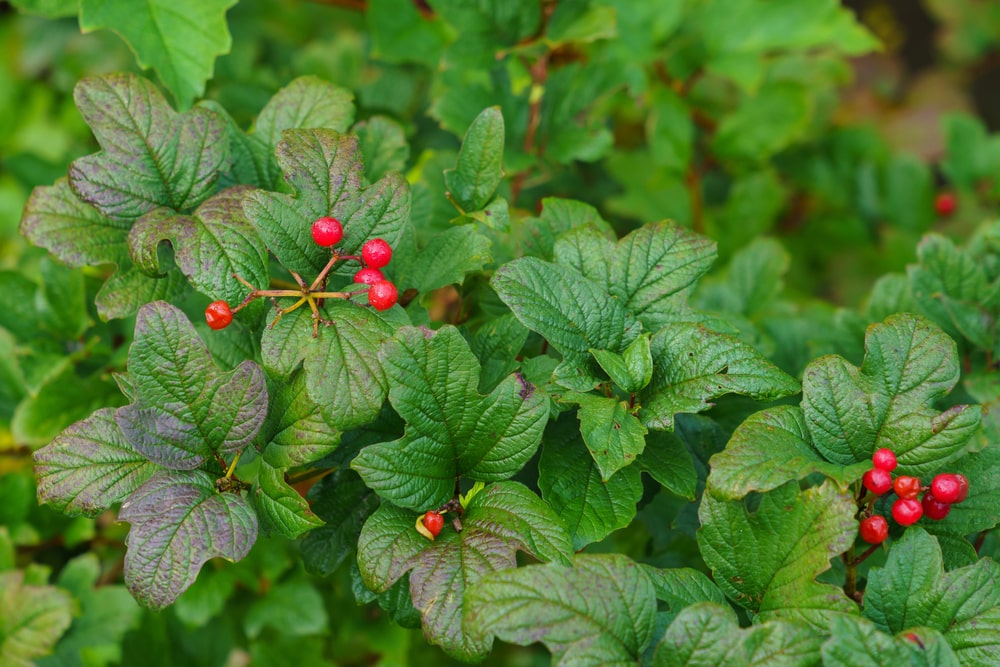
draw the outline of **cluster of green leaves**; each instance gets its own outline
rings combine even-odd
[[[1000,485],[1000,334],[1000,238],[997,224],[983,226],[964,243],[931,232],[932,169],[918,159],[895,154],[869,131],[829,126],[848,57],[875,49],[875,40],[836,2],[709,0],[663,8],[619,1],[371,0],[363,18],[380,78],[349,90],[312,75],[295,78],[252,111],[199,98],[215,57],[230,47],[223,17],[232,3],[147,2],[127,16],[100,3],[21,0],[16,5],[48,16],[75,15],[85,31],[110,26],[131,44],[141,67],[153,66],[179,111],[147,80],[128,73],[84,77],[72,97],[101,148],[69,163],[66,177],[33,189],[20,232],[52,255],[30,272],[0,272],[12,308],[0,320],[0,342],[8,345],[1,406],[17,440],[33,447],[38,499],[71,516],[89,537],[109,510],[129,526],[122,568],[126,588],[142,606],[168,613],[150,616],[102,579],[91,556],[69,562],[54,580],[33,565],[18,570],[0,542],[0,636],[0,655],[26,664],[54,646],[53,665],[84,645],[95,665],[134,659],[143,641],[162,648],[164,659],[210,664],[238,640],[261,665],[291,656],[321,664],[330,657],[328,608],[371,603],[460,662],[489,659],[496,639],[515,645],[544,644],[556,664],[745,665],[981,665],[1000,656],[1000,583],[994,559]],[[242,302],[249,290],[314,278],[331,256],[309,238],[311,221],[329,214],[344,222],[343,255],[380,236],[395,248],[385,275],[400,287],[401,304],[379,314],[361,294],[319,303],[319,327],[306,307],[277,316],[263,300],[250,302],[225,331],[209,331],[201,315],[208,301]],[[971,481],[970,496],[943,521],[894,528],[885,547],[856,558],[861,476],[883,445],[898,453],[901,474],[964,473]],[[785,292],[784,283],[815,284],[802,268],[863,240],[874,257],[878,233],[909,249],[874,268],[896,270],[875,283],[864,310],[853,311]],[[963,197],[989,197],[999,153],[981,125],[956,116],[947,121],[948,157],[941,170]],[[87,640],[105,593],[122,609],[120,623]],[[426,510],[445,511],[446,526],[432,542],[414,527]],[[325,289],[350,291],[355,266],[345,261],[328,274]],[[22,622],[26,598],[36,598],[53,620]],[[32,544],[31,521],[20,511],[14,543]],[[136,44],[153,21],[163,42]],[[336,590],[320,592],[311,577],[333,577]],[[446,131],[425,127],[413,99]],[[784,214],[782,240],[763,237]]]

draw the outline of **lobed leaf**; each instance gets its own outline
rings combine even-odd
[[[843,465],[866,461],[877,448],[886,447],[894,451],[899,462],[898,474],[923,476],[958,458],[968,449],[969,440],[979,427],[981,416],[978,406],[956,405],[942,413],[930,407],[931,402],[943,396],[954,387],[959,378],[959,365],[955,343],[934,324],[915,314],[897,314],[870,328],[866,337],[866,357],[860,369],[838,356],[829,355],[814,361],[806,368],[803,379],[803,411],[816,448],[827,460]]]
[[[256,364],[248,360],[229,373],[218,371],[210,354],[191,324],[180,310],[164,302],[155,302],[141,307],[137,318],[135,337],[129,351],[129,369],[135,400],[115,413],[115,418],[125,437],[137,451],[159,465],[178,470],[194,470],[216,452],[229,453],[238,451],[252,441],[264,419],[267,406],[267,392],[263,374]]]
[[[634,665],[650,640],[656,608],[653,585],[641,566],[620,554],[576,555],[571,567],[561,564],[535,565],[496,573],[487,578],[469,593],[466,623],[477,635],[485,637],[488,647],[493,635],[503,640],[526,646],[541,641],[553,655],[553,664],[602,665]]]
[[[815,582],[815,578],[830,567],[829,559],[846,551],[857,535],[856,506],[849,493],[837,490],[831,482],[799,492],[796,484],[790,483],[762,495],[759,506],[751,514],[742,502],[720,500],[708,493],[703,496],[699,511],[701,526],[697,534],[698,544],[705,562],[714,572],[716,582],[731,600],[757,614],[761,622],[775,617],[800,618],[823,627],[837,613],[852,613],[856,607],[839,589],[829,584]]]
[[[749,396],[758,400],[772,400],[799,392],[799,385],[795,380],[772,364],[751,346],[733,337],[715,332],[699,324],[677,323],[659,330],[651,339],[650,346],[654,369],[650,383],[638,394],[641,405],[640,418],[651,429],[672,430],[675,414],[701,412],[712,407],[710,400],[731,393]]]
[[[389,382],[389,401],[408,425],[402,439],[365,447],[351,465],[381,497],[403,507],[418,510],[440,505],[453,495],[455,479],[462,476],[484,481],[497,481],[511,477],[531,458],[538,446],[548,415],[548,399],[519,375],[508,376],[486,397],[478,393],[480,366],[457,329],[448,325],[435,332],[404,326],[383,347],[379,356]]]
[[[34,453],[39,502],[51,504],[56,509],[72,516],[81,515],[95,517],[127,496],[147,480],[159,468],[132,447],[114,419],[114,408],[105,408],[95,411],[91,416],[68,427],[48,445]]]
[[[180,594],[192,584],[203,564],[215,556],[237,561],[245,557],[256,540],[258,529],[256,514],[243,497],[232,493],[217,493],[212,477],[201,471],[168,471],[157,473],[136,490],[122,506],[118,519],[131,524],[124,565],[124,575],[126,586],[139,603],[154,610],[159,610],[174,602]]]

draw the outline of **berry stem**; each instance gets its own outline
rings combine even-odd
[[[311,292],[317,289],[321,283],[325,285],[325,280],[328,274],[332,269],[336,262],[340,261],[343,257],[336,251],[334,251],[330,260],[308,289]]]

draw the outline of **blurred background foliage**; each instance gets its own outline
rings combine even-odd
[[[881,277],[916,263],[919,238],[933,230],[962,244],[997,211],[1000,180],[1000,4],[973,0],[863,0],[778,3],[783,9],[764,15],[761,3],[696,0],[635,3],[628,0],[327,1],[247,0],[222,3],[232,47],[216,60],[203,97],[221,103],[246,128],[266,101],[297,75],[313,74],[355,91],[359,120],[381,113],[403,126],[410,148],[402,154],[414,192],[414,224],[444,227],[455,212],[443,196],[442,169],[453,165],[461,134],[483,107],[500,103],[507,121],[506,192],[515,219],[537,214],[543,197],[569,197],[588,202],[622,234],[649,220],[672,218],[714,238],[721,248],[718,266],[696,295],[700,307],[739,313],[753,324],[741,332],[793,374],[818,353],[837,352],[859,362],[864,325],[901,300],[888,298],[899,280]],[[446,657],[423,641],[411,613],[387,614],[372,600],[355,610],[358,577],[349,557],[324,577],[305,571],[297,542],[265,538],[242,563],[209,566],[176,606],[156,616],[137,607],[120,583],[124,528],[110,516],[70,519],[36,504],[30,453],[95,408],[122,402],[112,374],[123,369],[132,321],[101,322],[93,305],[103,268],[72,270],[59,265],[18,236],[20,212],[31,190],[63,176],[70,161],[98,149],[72,101],[73,86],[85,75],[140,70],[133,49],[111,29],[81,33],[75,0],[0,1],[0,617],[14,609],[37,611],[30,641],[38,652],[8,664],[69,665],[445,665]],[[663,529],[657,517],[678,514],[677,500],[648,492],[636,521],[598,546],[664,565],[688,565],[699,558],[693,540]],[[502,645],[490,658],[490,664],[548,665],[545,652]],[[934,198],[944,191],[958,198],[954,214],[938,214]],[[769,302],[741,297],[748,284],[774,292]],[[984,347],[970,334],[965,351]],[[10,638],[0,622],[0,648]]]

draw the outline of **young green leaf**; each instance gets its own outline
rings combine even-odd
[[[34,664],[34,660],[50,653],[58,640],[70,626],[74,614],[78,612],[73,598],[65,591],[52,586],[38,586],[25,582],[23,570],[0,572],[0,664],[20,667]]]
[[[69,166],[69,184],[78,196],[112,219],[131,222],[150,210],[162,206],[182,213],[192,210],[213,193],[218,175],[229,164],[229,147],[225,124],[220,116],[205,108],[195,108],[181,115],[172,110],[155,86],[146,80],[130,74],[115,74],[82,79],[73,93],[78,107],[103,149],[99,152],[76,160]]]
[[[316,245],[311,236],[311,222],[322,216],[334,216],[343,224],[344,236],[338,247],[343,254],[359,254],[362,244],[370,238],[380,237],[393,246],[398,241],[409,218],[410,188],[402,176],[394,172],[367,188],[363,178],[364,168],[357,138],[322,129],[284,130],[274,153],[289,185],[296,190],[296,196],[260,190],[250,193],[244,201],[244,210],[268,248],[285,267],[306,277],[320,272],[330,259],[329,250]],[[333,274],[347,276],[357,270],[341,265]]]
[[[454,227],[432,237],[425,247],[415,254],[402,258],[397,269],[398,284],[414,288],[421,294],[426,295],[438,288],[453,284],[461,284],[467,274],[480,271],[493,260],[491,251],[492,241],[472,225]]]
[[[255,363],[248,360],[229,373],[219,372],[205,346],[184,314],[177,308],[163,302],[155,302],[140,309],[136,322],[135,339],[129,351],[129,371],[134,383],[135,401],[115,412],[115,418],[127,440],[142,454],[159,465],[177,470],[193,470],[217,452],[230,453],[238,451],[252,441],[264,419],[267,407],[267,393],[263,373]]]
[[[710,494],[703,495],[699,513],[702,526],[698,533],[698,544],[705,561],[715,574],[715,581],[731,600],[759,615],[761,621],[777,617],[801,618],[823,626],[837,612],[852,613],[855,605],[835,586],[814,581],[816,577],[830,567],[830,558],[845,552],[857,536],[856,506],[849,494],[837,490],[831,482],[799,493],[797,484],[791,483],[762,495],[759,507],[751,514],[742,502],[718,500]]]
[[[606,350],[590,350],[596,361],[607,374],[615,385],[627,392],[636,392],[648,385],[652,378],[653,366],[648,334],[635,339],[620,355]]]
[[[574,550],[579,550],[588,544],[602,540],[615,530],[625,527],[633,520],[643,489],[638,466],[628,466],[604,481],[594,458],[586,448],[574,420],[568,415],[549,425],[543,438],[542,451],[538,466],[538,485],[543,497],[566,524],[572,537]]]
[[[144,69],[152,67],[183,109],[189,106],[193,100],[203,94],[206,80],[212,77],[216,57],[229,52],[231,41],[224,14],[238,0],[144,0],[124,5],[93,0],[80,0],[80,28],[85,33],[101,29],[111,29],[124,39],[135,54],[139,66]]]
[[[1000,568],[992,559],[982,559],[972,565],[945,572],[940,547],[935,539],[919,527],[911,527],[891,547],[884,566],[871,567],[863,612],[883,632],[896,633],[922,625],[941,631],[962,665],[989,664],[1000,650]]]
[[[589,350],[598,349],[616,352],[622,350],[638,337],[640,326],[638,321],[628,313],[618,299],[610,298],[602,287],[573,270],[529,257],[508,262],[494,274],[491,284],[500,297],[526,327],[539,333],[564,356],[556,374],[559,382],[568,388],[586,392],[600,383]]]
[[[548,399],[518,375],[510,375],[487,396],[478,394],[479,364],[457,329],[447,326],[435,332],[411,327],[401,328],[393,339],[384,344],[379,356],[389,381],[389,398],[392,405],[408,424],[404,436],[398,440],[365,447],[351,465],[381,497],[403,507],[419,510],[438,506],[454,495],[455,478],[464,477],[485,481],[495,481],[510,478],[537,450],[548,415]]]
[[[161,471],[145,482],[123,504],[118,518],[131,524],[124,565],[125,585],[140,604],[157,611],[174,602],[179,595],[193,583],[202,565],[212,557],[222,557],[236,562],[246,556],[256,539],[258,530],[256,514],[241,495],[217,492],[212,477],[201,471]]]
[[[243,213],[242,200],[244,195],[252,189],[247,186],[239,186],[224,190],[205,201],[190,215],[179,215],[166,208],[159,208],[144,215],[135,223],[128,237],[133,259],[140,268],[151,274],[160,274],[158,247],[161,241],[169,241],[174,251],[174,261],[195,288],[212,299],[222,299],[235,306],[246,297],[248,289],[233,276],[238,275],[254,285],[266,285],[268,281],[268,266],[267,251],[262,240]],[[257,302],[252,309],[258,312],[261,307]]]
[[[814,447],[801,408],[794,406],[780,406],[753,414],[737,427],[725,450],[713,456],[710,462],[711,469],[708,484],[714,494],[722,498],[735,500],[743,497],[752,491],[763,492],[772,490],[790,481],[803,479],[813,473],[823,474],[843,487],[859,478],[871,467],[870,459],[847,467],[827,461]]]
[[[515,551],[522,550],[539,559],[568,563],[572,549],[563,522],[545,503],[525,487],[515,482],[503,482],[490,485],[472,498],[462,518],[463,529],[460,533],[447,526],[432,544],[417,533],[413,525],[418,514],[384,503],[365,524],[358,542],[358,561],[365,585],[376,592],[385,591],[406,572],[410,572],[410,591],[414,606],[421,611],[425,637],[452,656],[470,661],[483,659],[491,647],[488,638],[468,625],[469,601],[485,575],[516,566]]]
[[[261,340],[261,354],[265,367],[271,372],[284,376],[291,374],[302,363],[309,398],[317,404],[325,421],[332,426],[342,430],[368,423],[377,416],[386,396],[386,380],[377,354],[381,344],[391,335],[392,329],[376,312],[341,299],[328,299],[319,310],[321,316],[329,325],[319,327],[318,336],[314,338],[312,313],[304,306],[284,316],[274,325],[264,330]]]
[[[397,122],[385,116],[377,115],[357,123],[351,129],[351,133],[357,137],[365,165],[365,176],[369,182],[375,182],[394,171],[403,171],[406,167],[411,152],[406,139],[404,128]]]
[[[797,393],[800,388],[795,380],[772,364],[751,346],[733,337],[718,333],[698,324],[678,323],[659,330],[652,338],[650,344],[654,370],[650,383],[640,392],[639,401],[642,406],[639,416],[648,428],[671,430],[676,413],[699,413],[712,407],[710,400],[731,393],[748,396],[758,400],[771,400]]]
[[[535,565],[497,573],[487,578],[469,593],[466,623],[476,635],[483,638],[488,649],[494,635],[502,640],[522,645],[542,642],[553,655],[553,664],[634,665],[651,639],[656,607],[653,585],[641,566],[621,554],[577,555],[571,566],[561,564]]]
[[[523,219],[521,228],[522,232],[521,244],[524,255],[533,256],[546,261],[553,261],[555,244],[558,238],[571,229],[581,226],[591,226],[605,239],[610,240],[614,238],[614,232],[610,224],[605,221],[594,207],[586,203],[569,199],[550,197],[541,200],[542,210],[540,216]]]
[[[264,534],[273,531],[289,539],[296,539],[304,533],[320,526],[324,523],[312,510],[304,498],[287,484],[284,478],[283,469],[275,467],[262,460],[258,470],[257,482],[255,486],[254,505],[265,526]]]
[[[866,339],[866,357],[860,369],[838,356],[821,357],[806,368],[803,379],[803,411],[816,448],[829,461],[843,465],[869,460],[876,448],[887,447],[895,453],[899,462],[898,474],[922,476],[936,471],[944,464],[959,457],[967,450],[969,440],[979,426],[981,417],[979,406],[955,405],[943,413],[930,407],[931,402],[949,392],[959,380],[959,364],[955,344],[944,332],[924,318],[910,314],[898,314],[869,329]]]
[[[52,504],[56,509],[73,516],[79,515],[96,516],[131,493],[149,478],[159,468],[131,446],[114,419],[114,408],[104,408],[67,428],[48,445],[34,453],[39,502]]]
[[[619,470],[631,464],[644,448],[647,429],[631,412],[627,402],[602,396],[569,392],[563,397],[564,401],[579,404],[578,417],[580,421],[580,430],[584,440],[601,474],[602,482],[606,482]]]
[[[494,106],[483,110],[470,125],[463,139],[455,168],[444,171],[445,183],[449,193],[461,210],[471,212],[483,209],[493,196],[503,178],[504,120],[500,107]]]

